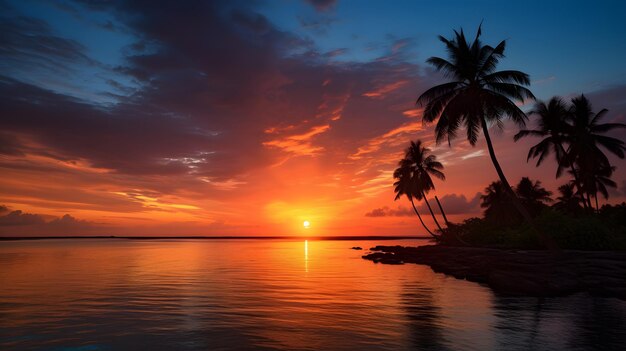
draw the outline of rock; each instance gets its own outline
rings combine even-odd
[[[391,264],[415,263],[429,265],[434,271],[450,275],[456,278],[487,284],[495,291],[502,294],[524,296],[561,296],[583,292],[599,296],[615,297],[626,300],[626,252],[593,252],[568,250],[557,252],[533,250],[519,251],[499,249],[430,245],[418,247],[386,246],[377,246],[369,249],[374,252],[361,256],[376,263]]]
[[[354,250],[362,250],[362,247],[356,246],[355,246],[350,249]]]

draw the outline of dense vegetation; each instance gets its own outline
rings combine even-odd
[[[604,205],[597,211],[583,208],[581,200],[571,195],[571,187],[563,186],[559,188],[561,195],[554,201],[548,196],[549,192],[541,187],[539,182],[533,182],[526,178],[522,178],[515,191],[532,214],[534,224],[554,239],[558,247],[565,249],[598,250],[626,250],[626,202],[619,205]],[[509,200],[501,191],[494,191],[501,187],[501,183],[495,181],[486,189],[481,205],[485,209],[483,218],[470,218],[459,224],[451,224],[436,238],[440,244],[459,245],[459,237],[464,245],[510,248],[537,249],[543,247],[536,232],[516,213]],[[533,188],[525,188],[531,184]],[[531,189],[529,193],[523,193]]]

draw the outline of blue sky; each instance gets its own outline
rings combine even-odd
[[[504,38],[508,43],[503,68],[519,69],[530,74],[533,81],[533,91],[541,98],[546,99],[553,95],[564,95],[594,91],[618,84],[626,80],[626,46],[623,41],[626,25],[623,16],[626,11],[626,1],[612,1],[587,2],[581,1],[404,1],[366,1],[346,0],[337,2],[325,11],[319,11],[304,1],[275,0],[258,2],[257,11],[265,16],[278,28],[311,41],[319,52],[330,52],[339,48],[346,51],[335,60],[353,62],[366,62],[390,54],[390,43],[399,40],[407,40],[412,49],[405,51],[407,61],[422,64],[427,57],[445,54],[437,35],[451,36],[453,29],[464,28],[469,35],[473,35],[479,23],[483,21],[483,40],[494,45]],[[109,12],[88,10],[83,6],[70,1],[11,0],[7,2],[20,14],[45,20],[59,36],[75,40],[86,48],[88,54],[102,66],[74,66],[76,73],[69,84],[67,74],[61,75],[67,86],[60,86],[59,79],[49,72],[40,72],[47,77],[41,81],[64,91],[96,100],[111,101],[110,97],[94,97],[105,91],[120,93],[103,82],[114,67],[123,64],[125,51],[137,38]],[[118,75],[122,83],[132,86],[131,82]]]
[[[422,64],[429,56],[439,56],[443,54],[442,44],[436,39],[439,34],[450,38],[453,29],[464,28],[468,34],[474,34],[479,23],[483,20],[483,40],[494,45],[505,38],[508,44],[504,66],[528,72],[535,82],[534,89],[537,95],[546,98],[555,94],[568,94],[574,92],[587,92],[626,81],[626,46],[623,38],[626,33],[626,2],[622,1],[395,1],[367,1],[348,0],[337,2],[334,9],[319,13],[305,3],[294,1],[269,1],[262,12],[281,28],[309,36],[323,52],[347,47],[348,53],[341,58],[347,60],[365,61],[387,54],[385,43],[397,39],[409,38],[414,46],[412,61]],[[322,31],[303,28],[302,21],[314,22],[316,18],[318,22],[327,22]],[[381,49],[368,50],[374,46]]]

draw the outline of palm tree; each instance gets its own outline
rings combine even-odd
[[[421,140],[417,140],[416,142],[411,141],[409,146],[405,152],[405,160],[410,166],[418,188],[436,225],[441,232],[443,231],[426,197],[426,193],[435,188],[431,175],[437,177],[438,179],[445,180],[445,176],[442,171],[443,169],[443,165],[437,161],[435,155],[429,155],[430,149],[422,146]]]
[[[407,197],[411,203],[414,210],[420,222],[424,228],[433,238],[438,239],[438,236],[433,233],[425,224],[414,203],[414,197],[419,201],[422,197],[422,193],[417,190],[417,185],[413,177],[412,170],[409,163],[404,159],[399,162],[399,167],[394,172],[393,177],[398,180],[394,184],[394,192],[397,194],[394,200],[398,200],[403,194]]]
[[[504,57],[505,41],[500,42],[495,48],[484,44],[479,40],[481,33],[480,25],[473,43],[468,43],[462,29],[451,40],[439,35],[439,39],[446,45],[449,56],[448,60],[437,57],[431,57],[426,61],[442,72],[452,81],[428,89],[417,100],[417,105],[424,106],[423,121],[430,122],[438,120],[435,129],[437,143],[447,139],[448,143],[456,136],[459,127],[465,126],[467,138],[471,145],[475,145],[481,130],[484,134],[491,160],[506,192],[517,210],[531,224],[531,216],[515,195],[497,159],[489,133],[489,122],[502,128],[504,116],[523,127],[528,118],[514,101],[522,102],[526,99],[536,99],[531,91],[525,87],[531,84],[528,75],[522,72],[513,70],[495,71],[500,59]],[[540,233],[546,244],[550,244],[549,240]]]
[[[480,206],[485,209],[484,213],[484,217],[489,220],[505,225],[510,225],[519,221],[519,216],[512,210],[513,208],[511,197],[508,192],[504,187],[502,181],[494,181],[487,186],[484,191],[486,193],[481,195],[481,202]]]
[[[567,183],[561,186],[557,189],[561,195],[557,197],[557,201],[553,207],[566,213],[576,214],[580,213],[583,208],[580,203],[585,203],[580,196],[574,190],[574,183]]]
[[[610,178],[616,167],[599,165],[594,171],[588,172],[584,172],[582,181],[584,190],[587,194],[587,201],[590,202],[591,195],[594,197],[595,201],[596,212],[599,213],[598,198],[598,192],[603,195],[606,200],[609,196],[607,186],[615,188],[618,185]]]
[[[541,181],[536,181],[534,182],[527,177],[523,177],[517,185],[516,188],[516,193],[527,208],[531,210],[533,215],[538,215],[542,208],[547,205],[545,204],[553,201],[550,197],[552,193],[541,186]]]
[[[444,221],[448,227],[450,226],[450,222],[449,221],[441,204],[441,203],[436,195],[434,197],[437,203],[441,213],[444,220]]]
[[[604,188],[606,190],[604,185],[598,186],[599,182],[610,186],[610,177],[613,169],[608,158],[600,147],[623,159],[626,148],[623,141],[602,134],[621,128],[626,128],[626,124],[620,123],[599,123],[606,115],[609,110],[603,109],[597,113],[593,113],[591,102],[582,94],[580,97],[572,99],[572,106],[570,110],[570,115],[572,130],[569,136],[570,148],[567,156],[575,162],[576,169],[586,193],[587,205],[592,208],[590,196],[597,197],[597,192]]]
[[[567,123],[568,115],[568,109],[566,105],[560,97],[553,97],[547,104],[542,101],[536,103],[534,108],[528,115],[538,115],[538,129],[531,130],[525,129],[520,130],[513,138],[516,142],[520,139],[527,136],[534,136],[543,138],[539,143],[530,148],[527,158],[527,161],[533,158],[538,158],[536,166],[539,166],[549,153],[553,150],[556,157],[557,167],[556,178],[560,177],[564,168],[570,164],[567,155],[564,145],[570,127]]]

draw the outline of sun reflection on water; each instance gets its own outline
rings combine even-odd
[[[304,256],[305,268],[305,272],[309,273],[308,272],[308,240],[305,240],[304,243]]]

